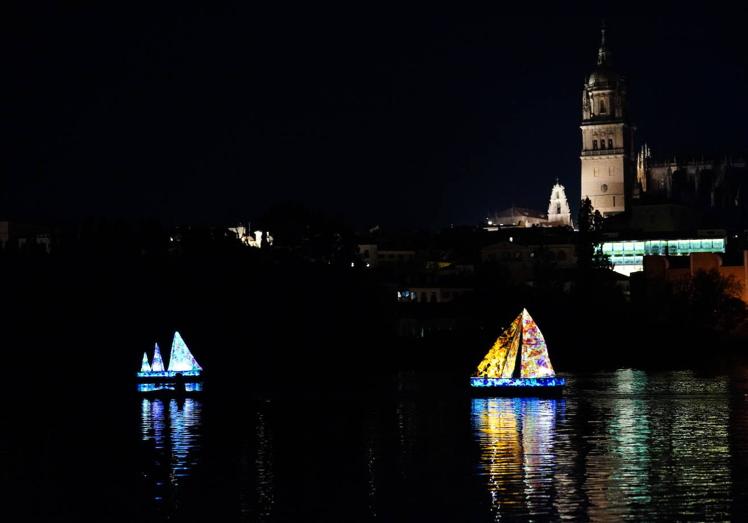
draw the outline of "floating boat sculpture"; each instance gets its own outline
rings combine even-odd
[[[535,396],[556,395],[561,393],[565,384],[564,378],[556,377],[548,355],[547,347],[543,336],[528,311],[525,308],[499,337],[478,366],[476,374],[470,378],[471,390],[490,395],[516,395]],[[518,356],[520,360],[519,369],[517,365]]]
[[[197,362],[182,338],[179,332],[175,332],[170,353],[168,369],[165,370],[158,343],[155,344],[153,358],[150,364],[147,356],[144,352],[141,368],[137,375],[139,381],[173,381],[179,373],[186,381],[194,381],[201,377],[203,369]]]

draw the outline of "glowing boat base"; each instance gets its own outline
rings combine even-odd
[[[183,390],[178,389],[176,385],[172,384],[158,383],[138,383],[137,389],[140,394],[147,397],[184,397],[197,396],[201,395],[203,388],[202,383],[196,382],[185,382]]]
[[[177,374],[181,374],[184,382],[193,382],[202,380],[202,372],[198,371],[182,371],[178,372],[174,371],[165,371],[157,372],[151,371],[149,372],[137,372],[137,378],[138,382],[147,383],[166,382],[171,383],[175,382],[177,378]]]
[[[470,382],[471,390],[474,395],[497,396],[535,396],[552,397],[561,395],[565,386],[565,379],[560,377],[532,378],[495,378],[471,377]]]

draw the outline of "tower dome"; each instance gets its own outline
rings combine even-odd
[[[607,47],[606,40],[606,31],[604,25],[601,29],[601,43],[598,51],[597,66],[587,78],[586,83],[589,89],[611,89],[616,87],[618,82],[622,78],[611,68],[611,54]]]

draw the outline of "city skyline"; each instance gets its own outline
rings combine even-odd
[[[601,17],[524,18],[421,15],[403,12],[402,16],[315,13],[308,18],[233,9],[171,12],[167,9],[140,12],[101,7],[26,12],[6,34],[6,155],[3,168],[2,203],[4,218],[54,221],[98,216],[130,219],[155,218],[167,221],[224,223],[255,218],[273,204],[292,200],[342,216],[359,228],[373,225],[434,226],[479,222],[490,212],[514,205],[544,210],[556,177],[565,187],[574,211],[578,207],[581,94],[585,76],[595,67]],[[655,156],[741,154],[748,137],[741,124],[748,111],[741,94],[746,86],[746,59],[741,53],[737,22],[724,18],[651,17],[607,18],[608,42],[616,69],[627,78],[629,103],[639,142],[649,142]]]

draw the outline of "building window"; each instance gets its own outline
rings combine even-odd
[[[607,184],[602,184],[601,187],[601,192],[605,193],[606,192],[608,191],[608,187]]]
[[[597,150],[598,148],[598,142],[595,138],[595,140],[593,140],[593,150]]]
[[[613,141],[610,137],[608,140],[608,147],[609,149],[613,149]]]
[[[606,140],[602,139],[600,141],[600,149],[605,149],[605,141]]]
[[[606,110],[605,101],[602,99],[600,99],[599,107],[599,111],[601,114],[605,114],[607,112]]]

